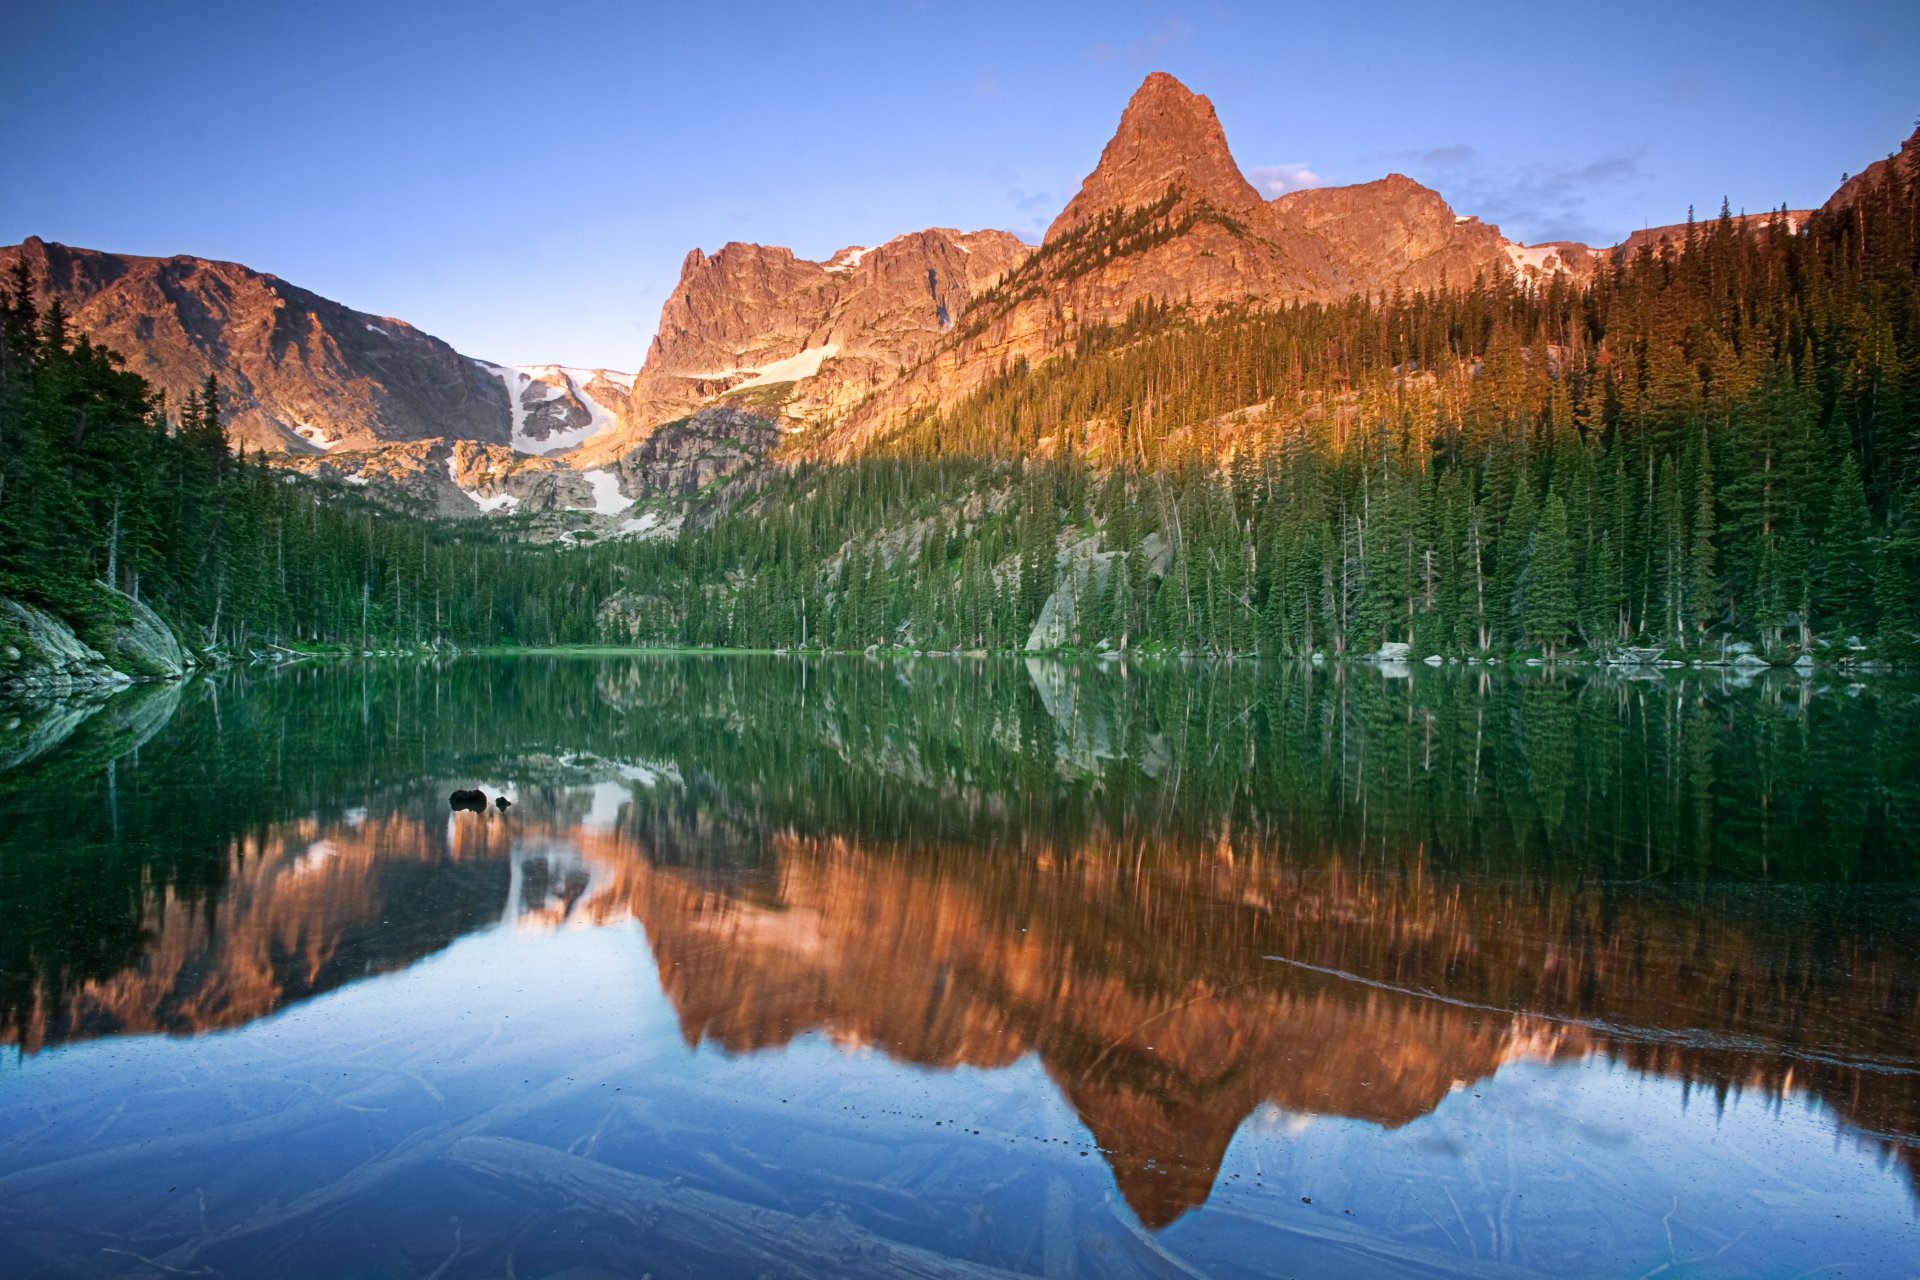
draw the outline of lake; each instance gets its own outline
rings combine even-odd
[[[1214,1276],[1907,1276],[1920,1264],[1920,686],[1900,679],[1489,669],[645,656],[395,660],[234,672],[79,705],[0,712],[0,1273],[11,1277]],[[512,806],[453,810],[449,793],[473,786]]]

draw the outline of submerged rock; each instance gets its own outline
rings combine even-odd
[[[488,801],[484,792],[477,789],[457,789],[450,794],[449,801],[450,809],[457,811],[469,811],[483,814],[486,810]]]

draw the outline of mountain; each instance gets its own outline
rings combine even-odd
[[[822,263],[801,259],[785,248],[731,242],[709,257],[697,248],[687,256],[623,415],[625,430],[582,450],[586,461],[605,461],[630,448],[655,427],[723,397],[779,409],[787,418],[808,421],[839,414],[922,358],[952,330],[957,317],[1032,251],[1009,232],[936,228],[900,235],[875,248],[849,246]]]
[[[1920,127],[1916,127],[1897,153],[1885,159],[1872,163],[1862,172],[1847,179],[1823,207],[1823,212],[1834,213],[1853,208],[1866,193],[1879,189],[1896,168],[1910,183],[1920,178]]]
[[[71,247],[34,238],[0,249],[0,273],[23,261],[38,297],[60,299],[73,328],[122,354],[127,367],[163,390],[176,406],[211,374],[220,380],[232,437],[254,449],[297,454],[444,438],[462,439],[536,452],[575,445],[596,430],[609,430],[625,407],[630,375],[553,367],[505,369],[470,358],[402,320],[359,312],[281,279],[242,265],[187,256],[152,258]]]
[[[1267,201],[1253,188],[1235,162],[1212,104],[1167,74],[1155,72],[1135,92],[1099,162],[1048,230],[1039,249],[966,316],[957,334],[924,364],[858,406],[818,451],[842,456],[925,407],[950,405],[1011,364],[1036,363],[1069,348],[1082,329],[1123,320],[1143,303],[1186,304],[1203,314],[1222,307],[1279,305],[1296,301],[1335,301],[1354,294],[1433,288],[1512,273],[1533,281],[1561,272],[1588,275],[1598,256],[1579,244],[1528,247],[1506,239],[1495,226],[1454,212],[1439,194],[1397,173],[1367,184],[1292,192]]]
[[[566,482],[561,471],[617,475],[622,495],[680,493],[681,478],[646,476],[625,460],[660,427],[711,406],[752,413],[788,429],[746,461],[777,448],[793,456],[846,457],[926,411],[952,407],[1006,368],[1029,367],[1071,350],[1085,330],[1124,320],[1144,303],[1187,306],[1196,314],[1437,288],[1504,276],[1539,284],[1561,273],[1581,282],[1604,261],[1687,236],[1684,224],[1641,230],[1610,251],[1573,243],[1519,244],[1405,175],[1263,198],[1235,162],[1212,102],[1159,71],[1142,82],[1082,186],[1034,247],[1005,232],[928,228],[810,262],[786,248],[740,243],[689,252],[637,375],[554,365],[509,367],[471,358],[402,321],[360,312],[247,266],[183,256],[146,259],[31,240],[0,250],[0,270],[24,260],[36,289],[63,302],[75,327],[124,354],[128,365],[178,400],[217,375],[235,439],[382,494],[393,479],[443,514],[499,512],[538,501],[557,511],[607,507],[593,481]],[[454,442],[557,459],[550,468],[508,464],[520,488],[493,492],[486,480],[441,473]],[[1847,181],[1825,210],[1849,209],[1894,171],[1888,159]],[[1756,233],[1774,224],[1775,213],[1738,219]],[[1919,130],[1900,153],[1909,165],[1920,151]],[[679,442],[669,449],[684,473],[691,457]],[[1785,212],[1790,233],[1813,215]]]

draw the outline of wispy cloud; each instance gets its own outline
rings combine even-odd
[[[1589,207],[1596,194],[1635,183],[1643,176],[1639,155],[1622,153],[1585,160],[1566,160],[1502,166],[1491,162],[1473,145],[1462,142],[1424,150],[1394,152],[1378,156],[1437,188],[1455,209],[1499,224],[1509,237],[1528,243],[1565,240],[1607,245],[1619,239],[1623,229],[1596,225]]]
[[[1323,185],[1323,179],[1305,163],[1290,163],[1277,165],[1257,166],[1247,170],[1247,178],[1263,195],[1269,198],[1292,191]]]
[[[1192,34],[1192,27],[1175,16],[1148,35],[1124,44],[1100,43],[1090,49],[1087,54],[1094,62],[1128,65],[1138,65],[1156,62],[1163,51]]]

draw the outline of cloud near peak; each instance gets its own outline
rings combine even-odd
[[[1293,191],[1322,185],[1323,179],[1304,162],[1277,165],[1257,166],[1247,171],[1247,178],[1263,196],[1270,198]]]

